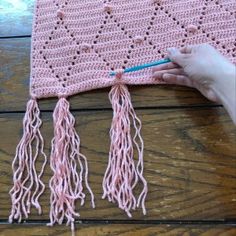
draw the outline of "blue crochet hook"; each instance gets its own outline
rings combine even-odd
[[[124,73],[137,71],[140,70],[150,67],[155,66],[166,63],[171,62],[171,60],[167,58],[168,59],[164,59],[152,62],[149,63],[136,66],[124,69]],[[110,73],[110,76],[115,76],[116,74],[116,72],[114,71]]]

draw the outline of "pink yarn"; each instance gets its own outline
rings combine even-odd
[[[171,47],[182,47],[190,44],[209,43],[215,47],[232,62],[236,63],[235,38],[236,33],[235,20],[235,0],[158,0],[103,0],[74,1],[70,0],[37,0],[36,4],[32,36],[31,83],[31,94],[37,98],[63,95],[67,96],[90,90],[116,85],[116,79],[108,75],[112,71],[158,60],[166,56],[166,48]],[[144,70],[128,73],[124,77],[124,84],[158,84],[163,82],[153,79],[151,68]]]
[[[62,224],[65,217],[67,220],[67,225],[71,225],[72,232],[74,229],[74,223],[75,217],[81,216],[75,210],[75,201],[80,198],[81,206],[84,204],[85,194],[83,191],[83,181],[91,196],[91,204],[93,208],[95,207],[94,196],[88,182],[88,167],[86,157],[80,153],[80,139],[74,128],[75,120],[69,109],[69,102],[64,98],[60,98],[56,106],[53,114],[54,128],[54,137],[52,141],[52,147],[50,160],[50,165],[53,172],[54,173],[49,184],[51,190],[50,205],[50,223],[47,225],[52,226],[55,222]]]
[[[143,149],[144,147],[142,138],[140,133],[141,131],[141,122],[137,117],[132,105],[130,95],[127,86],[123,84],[118,84],[113,86],[109,94],[109,98],[113,109],[113,117],[110,131],[111,143],[109,155],[109,162],[103,181],[103,198],[107,197],[109,201],[116,202],[118,203],[119,208],[124,209],[129,217],[131,217],[130,209],[134,209],[141,204],[143,209],[143,214],[146,214],[145,204],[144,204],[147,191],[147,183],[143,176]],[[137,201],[133,193],[133,191],[140,179],[143,184],[143,189]],[[133,142],[138,152],[138,161],[135,165],[134,158],[134,153]],[[131,123],[130,119],[131,117],[135,132],[134,137],[131,136]]]
[[[69,104],[65,97],[89,90],[112,86],[109,96],[113,110],[113,117],[110,132],[111,141],[108,166],[103,181],[103,197],[115,203],[131,217],[131,211],[140,206],[146,215],[145,200],[147,193],[147,184],[143,174],[143,157],[144,145],[141,136],[141,123],[134,111],[129,93],[126,85],[159,84],[164,82],[156,80],[152,77],[152,68],[129,73],[123,73],[125,68],[151,62],[165,57],[167,47],[183,47],[190,44],[210,43],[232,62],[236,64],[235,23],[235,0],[137,0],[90,0],[86,1],[62,0],[36,0],[32,33],[31,57],[30,94],[32,98],[28,102],[23,124],[23,135],[16,149],[16,155],[13,161],[13,186],[10,192],[12,203],[12,209],[9,218],[10,222],[28,217],[32,204],[41,213],[39,199],[45,188],[41,179],[46,162],[46,157],[43,150],[43,139],[39,130],[41,123],[39,109],[35,99],[51,97],[60,98],[53,113],[54,129],[54,135],[50,159],[50,163],[53,174],[49,184],[51,192],[50,203],[50,225],[57,223],[61,224],[65,219],[74,233],[74,219],[80,215],[75,208],[75,203],[78,198],[83,206],[85,199],[84,184],[91,196],[91,205],[95,207],[93,194],[88,183],[88,164],[85,156],[80,153],[80,139],[74,127],[75,120],[69,110]],[[40,171],[36,171],[36,161],[40,155],[44,159]],[[143,186],[140,194],[137,198],[134,193],[135,188],[140,182]],[[111,71],[117,71],[117,76],[109,76]],[[138,157],[133,157],[136,149]]]
[[[12,203],[12,208],[11,213],[9,217],[9,222],[12,222],[14,219],[20,222],[22,219],[22,214],[27,219],[32,205],[37,209],[39,214],[41,214],[42,210],[39,202],[39,198],[44,191],[45,187],[41,179],[47,160],[44,151],[43,152],[44,144],[43,139],[39,129],[42,123],[40,117],[40,111],[37,104],[36,100],[32,99],[28,101],[26,111],[23,122],[23,135],[16,149],[16,154],[12,164],[13,174],[13,182],[14,184],[12,188],[9,193],[11,197]],[[36,161],[39,157],[43,157],[43,163],[40,170],[37,174],[36,167]],[[35,147],[33,150],[33,144]]]

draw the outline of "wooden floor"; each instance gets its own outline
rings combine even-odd
[[[148,215],[143,216],[140,209],[133,213],[133,219],[128,219],[126,215],[113,204],[101,199],[102,191],[101,185],[108,158],[109,142],[108,134],[112,116],[112,111],[107,96],[110,88],[84,93],[70,98],[71,110],[76,118],[76,129],[81,136],[82,153],[87,155],[90,173],[89,179],[96,198],[96,209],[91,210],[89,200],[82,209],[78,206],[81,216],[76,223],[76,235],[85,236],[105,235],[140,236],[151,236],[155,235],[168,236],[214,235],[227,236],[236,235],[236,129],[224,108],[207,100],[195,90],[176,86],[158,86],[136,86],[130,87],[131,96],[137,113],[143,123],[142,133],[145,144],[145,169],[144,174],[148,182],[149,191],[146,204]],[[0,7],[0,177],[0,236],[71,235],[69,228],[65,226],[45,227],[48,221],[49,203],[49,192],[48,187],[41,199],[43,207],[43,216],[38,216],[34,210],[29,219],[20,224],[8,224],[8,217],[10,209],[10,201],[8,192],[12,185],[12,174],[11,165],[14,155],[16,145],[22,134],[22,120],[28,96],[30,68],[30,40],[33,4],[33,0],[21,0],[21,9],[16,8],[14,13],[10,6]],[[43,124],[42,133],[45,138],[46,152],[50,152],[50,141],[53,135],[52,124],[52,112],[57,99],[45,99],[40,102]],[[47,167],[43,179],[46,184],[51,176],[51,169]]]

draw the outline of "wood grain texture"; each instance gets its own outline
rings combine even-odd
[[[143,123],[142,135],[145,143],[145,170],[144,174],[148,182],[149,191],[146,204],[148,215],[143,217],[140,210],[134,212],[133,219],[223,219],[236,217],[236,133],[236,129],[223,108],[205,108],[192,109],[182,108],[180,109],[158,109],[136,110]],[[101,185],[106,166],[109,147],[109,139],[108,135],[113,111],[104,111],[88,111],[74,112],[77,122],[76,129],[81,137],[82,153],[86,155],[88,159],[91,186],[95,194],[97,209],[91,210],[88,198],[84,208],[79,207],[82,219],[129,219],[126,215],[113,204],[101,199],[102,190]],[[10,207],[10,200],[8,194],[12,180],[11,165],[16,145],[21,135],[21,123],[24,113],[0,114],[0,132],[1,136],[0,149],[0,219],[7,219]],[[46,146],[46,152],[49,153],[50,141],[53,135],[52,112],[44,112],[42,116],[43,122],[42,133],[45,138]],[[48,219],[49,193],[48,187],[41,201],[43,205],[44,214],[39,217],[33,209],[31,219]],[[48,165],[43,179],[47,184],[51,174]]]
[[[0,74],[0,81],[1,85],[0,90],[0,111],[20,111],[24,110],[29,96],[30,57],[30,38],[22,38],[18,39],[4,39],[0,40],[1,61]],[[183,106],[208,105],[213,104],[202,96],[197,90],[185,87],[168,85],[159,85],[153,86],[147,85],[149,86],[133,86],[129,88],[132,96],[133,105],[136,107]],[[103,108],[111,107],[108,98],[109,87],[104,89],[94,90],[77,95],[70,98],[72,109]],[[57,99],[53,98],[41,100],[40,103],[41,109],[53,109]]]
[[[232,226],[180,226],[160,225],[162,226],[154,225],[147,225],[143,224],[137,225],[135,224],[131,225],[117,224],[102,225],[98,225],[94,224],[90,225],[77,224],[75,236],[158,236],[222,236],[236,236],[236,228]],[[0,236],[16,236],[14,235],[23,236],[47,236],[51,235],[64,236],[71,236],[71,233],[69,227],[62,226],[58,226],[50,227],[39,225],[0,225]]]
[[[0,3],[0,37],[19,36],[25,35],[29,35],[31,34],[32,22],[33,9],[35,0],[29,0],[11,1],[1,0]]]
[[[215,104],[207,100],[196,90],[184,87],[158,85],[160,86],[132,86],[130,90],[133,102],[139,116],[143,122],[142,132],[145,144],[145,176],[148,182],[149,191],[146,203],[148,214],[143,216],[140,209],[133,213],[133,219],[140,220],[139,224],[129,221],[127,216],[113,204],[101,199],[102,191],[101,185],[104,172],[106,168],[109,148],[109,131],[112,113],[108,99],[109,88],[85,92],[70,98],[71,108],[79,111],[73,112],[77,121],[76,128],[81,138],[83,154],[87,156],[90,174],[89,179],[96,198],[96,210],[91,210],[88,197],[84,208],[77,206],[81,215],[76,225],[76,235],[85,236],[177,236],[236,236],[236,227],[228,225],[215,225],[210,220],[236,219],[236,129],[223,108],[214,108]],[[42,222],[48,221],[49,197],[48,181],[52,174],[48,164],[43,179],[48,187],[41,199],[44,214],[39,217],[33,209],[30,218],[37,223],[6,224],[10,209],[10,201],[8,193],[12,185],[12,175],[11,164],[14,156],[15,148],[21,136],[23,112],[28,98],[30,67],[30,38],[11,38],[3,39],[3,37],[31,35],[33,5],[35,0],[8,1],[4,0],[0,4],[0,133],[0,236],[44,236],[48,235],[71,236],[70,228],[65,226],[46,227]],[[46,146],[46,154],[50,154],[50,142],[53,135],[52,112],[42,112],[43,123],[42,133],[45,138]],[[159,220],[198,220],[200,225],[174,224],[170,225],[146,224],[146,219],[155,222]],[[56,97],[39,101],[41,110],[51,111],[55,108]],[[124,220],[126,224],[112,224],[116,219]],[[209,225],[201,224],[202,220],[209,220]],[[100,220],[107,220],[107,223],[94,224]],[[88,220],[89,224],[81,223],[82,219]]]

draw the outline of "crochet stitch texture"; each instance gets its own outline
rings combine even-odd
[[[235,26],[235,0],[227,0],[132,0],[128,1],[124,0],[99,1],[91,0],[64,0],[60,1],[40,0],[36,2],[36,7],[32,39],[31,95],[37,98],[64,95],[70,95],[85,91],[114,85],[116,81],[115,77],[109,77],[109,71],[137,65],[163,58],[168,47],[179,47],[190,44],[209,43],[216,47],[222,54],[228,57],[231,61],[236,62],[235,55],[235,37],[236,33]],[[150,69],[126,74],[122,77],[126,84],[156,84],[161,82],[153,80]]]
[[[69,103],[66,98],[71,95],[90,90],[111,86],[109,97],[112,105],[113,115],[110,132],[111,141],[107,168],[103,180],[103,197],[115,203],[131,217],[131,211],[140,206],[146,215],[145,199],[147,194],[147,183],[143,174],[143,154],[144,146],[141,134],[141,122],[135,113],[128,89],[126,85],[160,84],[165,82],[152,79],[152,68],[129,73],[122,73],[125,68],[151,62],[165,57],[167,47],[182,47],[193,44],[209,43],[215,47],[232,62],[236,63],[236,44],[235,11],[236,7],[235,0],[83,0],[36,0],[32,36],[31,55],[30,98],[27,104],[25,116],[23,122],[23,135],[16,149],[16,154],[12,164],[13,172],[13,186],[10,192],[12,207],[9,218],[10,222],[28,218],[33,205],[41,215],[42,211],[39,201],[45,187],[42,178],[47,159],[44,149],[43,137],[40,131],[41,121],[37,99],[51,97],[59,97],[53,113],[54,135],[52,142],[50,158],[50,166],[53,173],[48,186],[51,190],[50,203],[50,225],[57,223],[61,224],[66,220],[67,225],[71,225],[72,232],[74,232],[74,220],[80,215],[76,210],[76,200],[80,200],[82,206],[85,200],[85,187],[90,194],[92,207],[95,207],[94,196],[89,184],[88,177],[89,170],[86,158],[80,151],[80,139],[74,127],[75,120],[69,109]],[[135,198],[134,189],[139,183],[141,186],[139,196]],[[116,76],[109,76],[110,71],[118,72]],[[42,165],[36,167],[36,163],[39,158]]]

